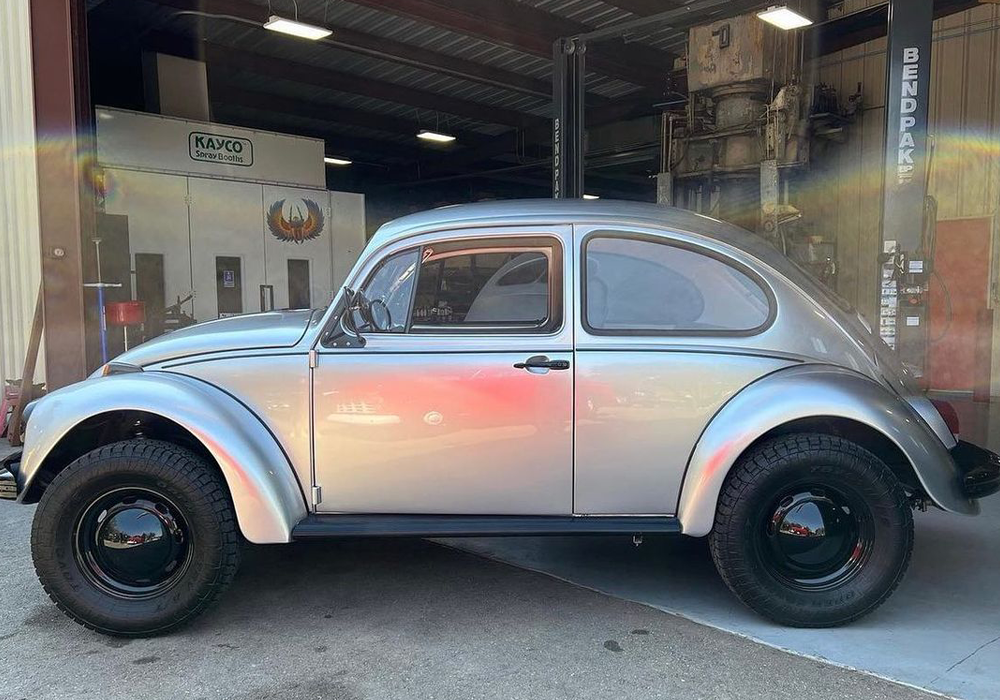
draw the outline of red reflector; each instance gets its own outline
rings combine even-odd
[[[937,410],[951,432],[957,436],[960,432],[960,424],[957,412],[953,405],[948,401],[941,399],[931,399],[931,402]]]

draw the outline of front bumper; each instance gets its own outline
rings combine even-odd
[[[4,458],[0,463],[0,499],[13,500],[17,499],[19,490],[17,478],[19,470],[22,452],[18,451]]]
[[[985,497],[1000,491],[1000,455],[971,443],[959,440],[957,446],[951,450],[951,455],[961,474],[963,492],[969,499],[976,499]]]

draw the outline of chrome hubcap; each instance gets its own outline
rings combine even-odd
[[[118,597],[137,599],[146,598],[163,592],[176,582],[189,564],[190,540],[186,523],[177,508],[161,494],[145,489],[130,488],[113,491],[98,498],[86,508],[77,524],[75,542],[75,555],[78,565],[90,581],[103,590]]]
[[[770,573],[787,585],[800,590],[827,590],[841,585],[854,578],[861,570],[871,554],[874,540],[874,524],[870,510],[859,496],[825,486],[804,484],[786,489],[762,513],[760,544],[762,559]]]

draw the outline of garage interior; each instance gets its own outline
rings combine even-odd
[[[78,379],[101,363],[95,289],[80,303],[65,302],[69,288],[109,281],[122,285],[102,290],[110,302],[145,301],[151,321],[133,334],[133,343],[162,330],[165,306],[177,311],[166,325],[301,303],[326,304],[365,240],[382,222],[412,211],[469,201],[560,196],[660,201],[732,221],[763,234],[860,310],[894,346],[898,320],[904,356],[931,389],[983,399],[1000,394],[1000,344],[992,307],[996,296],[997,108],[996,67],[996,8],[993,3],[959,0],[918,3],[934,16],[933,32],[912,3],[897,15],[897,32],[925,32],[932,57],[919,68],[931,88],[918,102],[927,123],[916,127],[919,177],[895,197],[881,184],[886,140],[888,2],[804,0],[790,6],[813,21],[801,30],[781,30],[756,17],[769,3],[747,1],[571,0],[91,0],[31,3],[30,16],[8,18],[34,27],[21,61],[34,60],[35,120],[54,148],[39,153],[41,249],[10,247],[11,340],[1,353],[5,379],[21,375],[38,282],[27,263],[39,258],[49,284],[44,285],[49,334],[66,332],[59,359],[47,352],[41,364],[52,387]],[[342,226],[356,237],[340,251],[294,256],[280,275],[262,262],[274,244],[234,251],[245,238],[240,206],[204,211],[203,222],[217,236],[232,235],[228,255],[256,258],[238,270],[170,273],[207,254],[195,222],[184,232],[143,231],[144,222],[185,216],[167,206],[169,182],[118,173],[177,173],[153,147],[155,126],[173,118],[260,134],[278,134],[308,142],[327,159],[320,174],[315,154],[295,159],[308,175],[263,174],[248,180],[274,186],[304,186],[363,196],[363,211]],[[267,29],[271,17],[288,18],[332,32],[314,41]],[[115,240],[130,233],[176,250],[189,236],[188,258],[179,261],[141,243],[129,256]],[[110,154],[119,138],[111,115],[142,120],[130,155]],[[227,200],[225,183],[199,197],[188,185],[183,194],[193,220],[199,203]],[[72,85],[73,104],[45,104],[57,76]],[[286,221],[301,213],[305,198],[275,192]],[[218,296],[214,278],[240,285],[239,303]],[[927,262],[921,274],[897,275],[904,255]],[[304,270],[313,293],[289,288],[289,270]],[[59,57],[37,47],[68,36],[76,38]],[[97,280],[94,238],[103,238],[103,279]],[[110,355],[124,346],[124,330],[109,330]],[[129,219],[123,190],[145,200]],[[85,167],[70,173],[64,150],[77,152]],[[230,170],[194,184],[240,179]],[[323,281],[313,271],[334,265],[337,273]],[[67,208],[67,191],[79,205]]]
[[[24,376],[38,297],[44,301],[44,340],[34,377],[52,389],[81,379],[122,348],[175,326],[235,313],[327,303],[376,227],[401,214],[465,202],[558,196],[661,202],[731,221],[763,235],[856,307],[919,374],[926,388],[955,399],[966,436],[1000,450],[996,403],[1000,394],[1000,315],[996,314],[1000,188],[1000,5],[994,0],[803,0],[786,5],[812,21],[802,29],[777,29],[757,16],[775,2],[718,0],[25,0],[0,7],[4,27],[30,27],[30,36],[1,47],[10,84],[21,85],[22,102],[4,106],[0,127],[6,164],[0,216],[0,366],[5,381]],[[700,543],[649,543],[636,550],[595,540],[465,541],[460,546],[804,653],[945,693],[986,700],[1000,687],[1000,604],[992,579],[1000,511],[992,501],[978,522],[918,518],[921,552],[898,599],[867,621],[845,630],[790,633],[754,619],[724,596]],[[259,168],[269,147],[287,164],[257,175],[238,171],[247,163],[197,170],[193,138],[200,132],[254,145]],[[107,330],[103,349],[97,294],[110,304],[143,301],[146,315]],[[916,87],[894,79],[888,46],[926,46],[912,65]],[[275,16],[332,32],[313,41],[268,29]],[[588,564],[595,548],[633,576],[623,587]],[[183,131],[183,164],[173,166],[158,134]],[[308,239],[318,219],[324,236]]]

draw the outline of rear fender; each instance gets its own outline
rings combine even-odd
[[[142,411],[170,420],[190,432],[216,461],[227,484],[243,536],[254,544],[290,542],[292,527],[306,516],[307,508],[302,489],[282,448],[260,419],[230,395],[203,381],[176,374],[152,371],[131,373],[87,380],[56,391],[41,399],[33,408],[27,427],[24,450],[18,477],[22,496],[27,493],[52,450],[83,421],[96,415],[126,411]]]
[[[773,373],[749,385],[727,402],[712,419],[693,450],[683,482],[678,514],[684,533],[695,536],[707,535],[712,529],[719,495],[726,477],[741,455],[758,439],[769,432],[797,420],[820,417],[844,418],[861,423],[879,432],[896,445],[909,462],[926,493],[940,508],[957,513],[976,514],[979,505],[962,495],[960,474],[946,446],[909,404],[872,379],[846,369],[824,365],[799,365]]]

